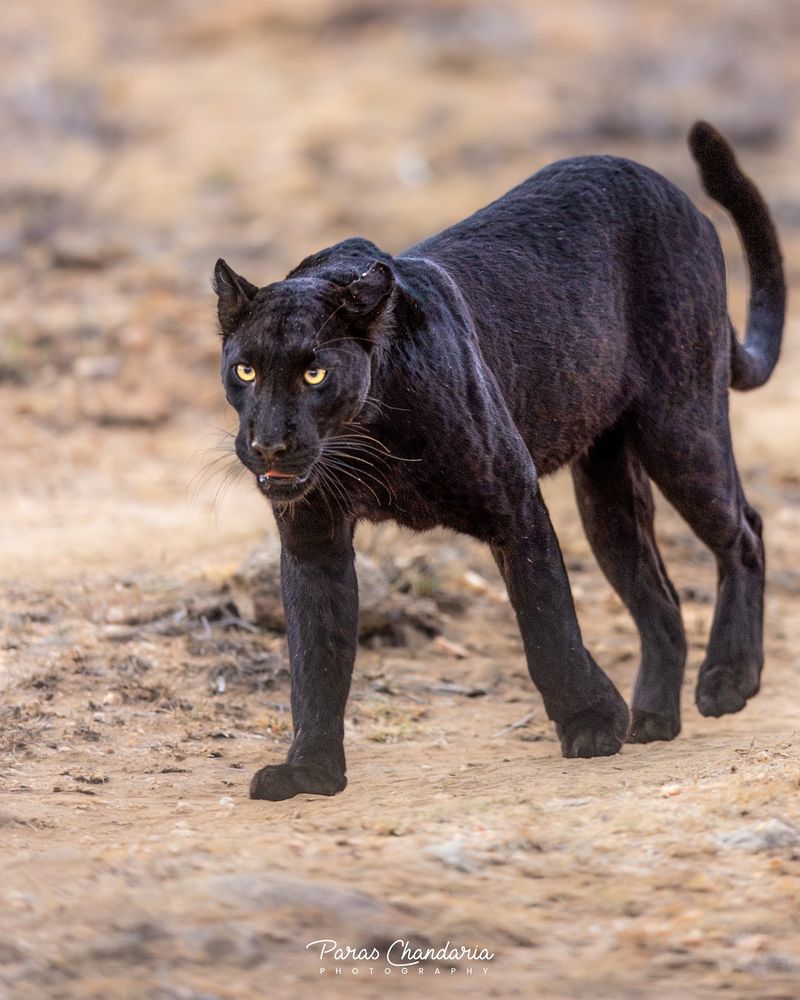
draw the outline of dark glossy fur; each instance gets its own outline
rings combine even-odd
[[[777,240],[764,203],[720,135],[701,122],[691,132],[690,144],[709,193],[729,210],[740,229],[751,273],[751,308],[745,344],[738,343],[728,317],[724,261],[716,231],[680,190],[645,166],[610,156],[570,159],[548,166],[485,209],[393,258],[365,239],[352,239],[307,258],[284,281],[259,289],[218,261],[215,278],[224,343],[222,369],[228,399],[241,415],[236,450],[274,506],[282,541],[282,577],[292,670],[293,741],[286,763],[264,767],[252,779],[251,796],[275,800],[306,792],[332,795],[346,785],[343,722],[356,648],[357,594],[352,538],[356,521],[391,519],[421,531],[441,524],[490,544],[518,618],[528,666],[568,757],[614,754],[626,740],[672,739],[680,730],[680,691],[687,649],[678,602],[655,544],[651,479],[716,555],[719,568],[719,601],[697,687],[697,707],[707,716],[739,711],[760,686],[764,567],[760,519],[745,501],[733,457],[728,424],[728,388],[763,385],[777,360],[784,312],[784,284]],[[630,718],[624,700],[584,647],[562,558],[539,488],[539,477],[570,464],[583,524],[601,567],[630,610],[641,633],[642,657]],[[322,386],[307,386],[301,372],[310,365],[330,370]],[[257,381],[244,386],[233,372],[241,362],[256,369]],[[297,479],[270,479],[268,471],[297,475]]]

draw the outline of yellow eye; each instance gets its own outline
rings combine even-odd
[[[326,369],[313,367],[306,370],[303,375],[304,380],[308,385],[315,386],[320,385],[325,379],[328,373]]]
[[[243,382],[248,383],[253,381],[256,377],[256,373],[254,369],[247,365],[240,364],[236,366],[235,371],[238,378]]]

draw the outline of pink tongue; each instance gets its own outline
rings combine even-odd
[[[294,478],[291,474],[287,474],[280,472],[276,470],[267,470],[266,474],[268,478]]]

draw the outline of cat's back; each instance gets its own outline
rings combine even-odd
[[[609,155],[589,155],[560,160],[541,169],[499,198],[460,221],[406,250],[409,256],[426,256],[454,269],[474,265],[478,257],[488,266],[494,261],[513,262],[523,252],[529,262],[538,256],[538,265],[547,273],[588,253],[592,256],[627,246],[632,238],[664,225],[671,226],[679,239],[699,233],[703,218],[686,194],[661,174],[633,160]]]
[[[642,287],[674,282],[687,244],[708,233],[708,223],[682,191],[655,171],[627,159],[602,155],[566,159],[547,166],[491,204],[402,254],[429,262],[448,276],[463,298],[485,362],[493,374],[541,472],[551,471],[574,457],[574,452],[596,437],[633,398],[641,382],[640,356],[652,350],[653,330],[640,319],[646,308]],[[457,329],[435,333],[450,345],[459,338]],[[680,281],[664,295],[681,294]],[[640,344],[640,331],[645,330],[644,345]]]

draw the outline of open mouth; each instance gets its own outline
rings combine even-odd
[[[311,477],[311,469],[301,474],[287,473],[272,469],[257,476],[257,480],[259,487],[264,494],[271,499],[289,500],[301,496]]]

